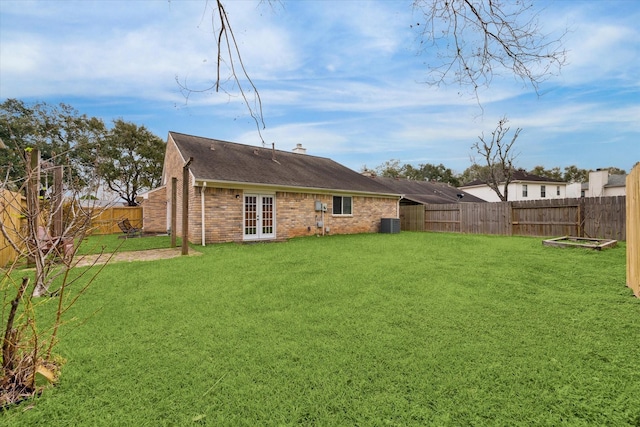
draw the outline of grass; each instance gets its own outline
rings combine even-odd
[[[31,403],[27,402],[0,415],[2,425],[182,426],[187,425],[246,426],[304,425],[325,426],[463,426],[640,425],[640,303],[625,286],[625,245],[601,252],[543,247],[540,239],[404,232],[399,234],[312,237],[271,244],[224,244],[197,248],[202,256],[107,266],[71,314],[80,320],[67,326],[58,350],[67,361],[59,385]]]
[[[96,254],[104,251],[105,253],[116,252],[145,250],[152,249],[169,248],[171,244],[171,236],[151,236],[127,238],[123,238],[124,234],[112,234],[110,235],[97,235],[87,237],[78,247],[78,255]],[[177,246],[181,246],[181,239],[177,237]]]

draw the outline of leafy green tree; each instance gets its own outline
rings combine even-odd
[[[615,167],[606,167],[608,168],[603,168],[608,170],[610,174],[617,175],[625,175],[627,174],[626,170]]]
[[[392,178],[404,178],[421,181],[425,180],[446,183],[456,186],[460,184],[459,178],[451,169],[446,167],[442,164],[436,165],[428,163],[424,164],[420,164],[416,167],[410,164],[401,164],[400,160],[392,159],[375,168],[377,175]]]
[[[19,188],[26,175],[24,153],[25,148],[37,148],[45,165],[58,165],[67,166],[65,175],[68,186],[72,183],[74,188],[86,186],[93,176],[95,153],[90,151],[104,135],[105,128],[102,120],[81,114],[71,106],[62,103],[56,106],[41,102],[29,104],[17,99],[9,99],[0,104],[0,137],[8,149],[0,150],[0,170],[2,177],[7,183],[7,188]]]
[[[161,177],[164,153],[164,141],[152,133],[143,126],[138,126],[133,123],[119,119],[114,121],[114,126],[108,133],[99,148],[98,173],[108,187],[126,201],[129,206],[134,206],[138,204],[136,200],[137,196],[143,191],[151,189],[159,185]]]
[[[477,164],[478,163],[474,163],[462,172],[459,178],[462,185],[465,185],[471,182],[480,180],[484,179],[484,177],[488,175],[488,167]]]
[[[572,166],[565,167],[564,170],[563,180],[567,182],[577,182],[581,183],[588,182],[589,174],[589,170],[585,169],[581,169],[574,165],[570,165]]]
[[[456,187],[460,185],[459,177],[449,168],[446,167],[441,163],[437,165],[428,163],[424,164],[420,164],[418,169],[411,168],[417,172],[411,177],[408,170],[406,176],[413,179],[432,181],[451,184]]]
[[[553,179],[557,181],[564,181],[564,177],[561,171],[560,167],[555,167],[551,169],[546,169],[542,166],[538,165],[528,172],[529,173],[538,176]]]
[[[374,169],[377,175],[384,177],[395,178],[404,177],[403,167],[398,159],[392,159],[378,166]]]

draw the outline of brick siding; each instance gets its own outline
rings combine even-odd
[[[374,233],[379,231],[381,218],[399,218],[397,198],[353,196],[353,215],[345,216],[332,216],[332,194],[276,191],[275,196],[275,207],[276,239],[280,240],[323,233],[323,227],[317,227],[318,221],[324,220],[324,228],[330,234]],[[197,244],[202,243],[202,190],[205,196],[204,209],[205,243],[243,242],[243,205],[245,192],[261,194],[259,190],[251,191],[239,188],[194,187],[190,174],[189,193],[189,242]],[[185,160],[181,157],[173,140],[169,137],[165,158],[163,183],[164,187],[149,193],[148,199],[143,202],[145,226],[145,230],[166,232],[169,228],[167,212],[171,209],[171,177],[177,177],[177,226],[175,231],[178,236],[182,236],[182,171]],[[316,200],[327,204],[327,212],[323,213],[315,210]]]

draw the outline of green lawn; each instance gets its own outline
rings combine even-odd
[[[0,424],[15,426],[184,426],[188,425],[245,426],[307,425],[312,426],[549,426],[640,425],[640,303],[625,286],[625,245],[602,251],[544,247],[540,239],[404,232],[400,234],[384,234],[298,238],[285,243],[193,246],[204,255],[157,261],[108,265],[70,314],[78,320],[66,326],[58,351],[66,360],[59,386],[0,415]]]
[[[168,248],[171,244],[171,236],[156,236],[140,237],[124,238],[124,234],[112,234],[110,235],[97,235],[86,238],[78,247],[78,256],[90,254],[95,254],[103,252],[107,253],[117,251],[133,251],[151,249]],[[178,247],[181,245],[181,238],[176,238]]]

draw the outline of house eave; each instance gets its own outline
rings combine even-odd
[[[355,195],[401,199],[402,194],[390,193],[383,193],[358,190],[338,189],[314,187],[293,186],[279,185],[259,183],[203,179],[195,178],[193,187],[202,187],[204,184],[207,187],[213,187],[233,189],[252,190],[259,189],[265,191],[302,192],[306,193],[327,194],[336,194]]]

